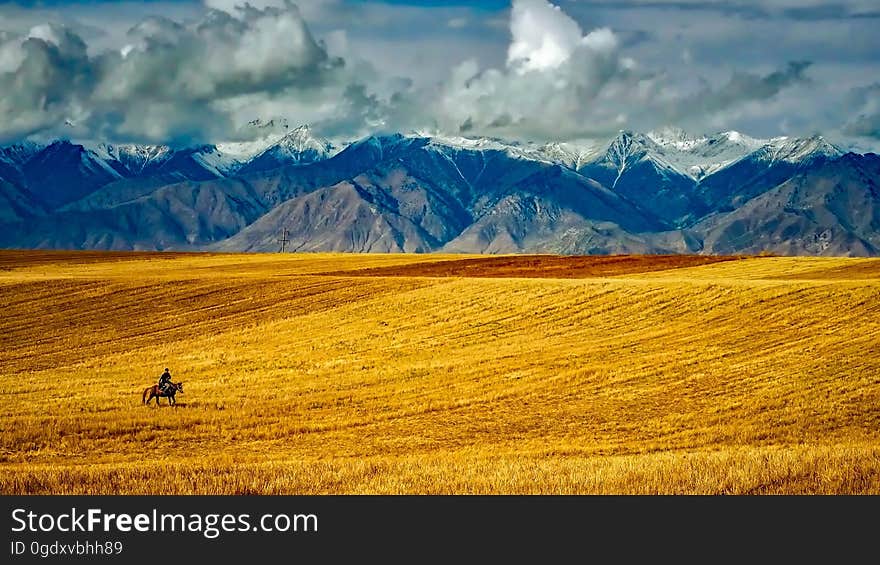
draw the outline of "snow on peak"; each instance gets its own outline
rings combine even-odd
[[[620,173],[638,160],[649,159],[656,167],[677,172],[699,180],[771,144],[775,147],[787,138],[761,139],[752,137],[736,131],[725,131],[712,134],[692,135],[679,128],[668,127],[643,134],[624,129],[604,148],[594,141],[534,143],[509,141],[493,138],[473,138],[438,135],[432,132],[414,132],[413,135],[430,139],[429,145],[472,150],[496,150],[505,152],[512,157],[549,162],[577,169],[601,156],[604,150],[604,159],[617,168]],[[799,154],[806,154],[808,150],[797,146],[801,149],[790,149],[786,152],[795,160]],[[838,151],[829,144],[822,149],[815,149],[830,155]]]
[[[459,136],[450,136],[434,134],[419,130],[413,133],[413,137],[424,138],[429,139],[429,145],[438,146],[443,146],[461,149],[476,150],[494,150],[505,151],[517,145],[517,142],[508,142],[493,138],[483,137],[471,138]]]
[[[677,128],[666,128],[661,130],[649,132],[647,136],[656,144],[663,159],[668,162],[676,169],[698,180],[727,166],[764,146],[769,140],[756,139],[736,131],[727,131],[709,135],[693,136]]]
[[[281,139],[281,134],[274,134],[251,141],[218,143],[215,148],[220,152],[232,159],[243,162],[248,160],[258,155],[277,142]]]
[[[753,138],[749,136],[736,131],[726,131],[708,135],[702,135],[694,136],[678,128],[669,127],[652,131],[645,135],[662,147],[673,147],[681,151],[699,151],[702,147],[731,144],[752,149],[756,149],[765,144],[767,140]]]
[[[299,162],[303,156],[307,156],[309,161],[327,158],[333,155],[337,148],[329,141],[314,135],[309,125],[302,125],[291,129],[287,118],[273,118],[268,120],[254,119],[246,124],[247,135],[256,137],[250,141],[223,142],[216,144],[217,155],[209,158],[212,164],[216,161],[222,169],[231,170],[265,154],[270,154],[276,159]]]
[[[647,159],[660,169],[676,169],[673,165],[666,160],[663,148],[652,140],[649,136],[623,129],[612,141],[605,153],[605,159],[617,168],[619,176],[629,167],[636,162]]]
[[[468,137],[440,135],[423,131],[413,132],[414,137],[430,139],[428,146],[452,148],[475,151],[498,151],[506,153],[510,157],[527,160],[533,160],[562,165],[576,169],[597,156],[601,149],[597,142],[590,140],[584,140],[565,142],[551,142],[543,143],[508,141],[496,138],[484,137],[468,138]]]
[[[150,165],[160,163],[168,159],[173,152],[168,146],[144,144],[117,144],[82,142],[82,146],[89,152],[104,162],[115,161],[120,163],[133,173],[138,174]]]
[[[208,171],[216,176],[221,177],[231,173],[239,169],[246,161],[238,158],[232,154],[226,153],[217,146],[207,145],[194,149],[191,154],[192,159],[197,162]]]
[[[726,131],[717,135],[717,138],[722,138],[731,143],[749,147],[755,147],[766,142],[761,140],[748,136],[736,131]]]
[[[309,125],[301,125],[288,133],[278,141],[277,146],[294,156],[313,151],[319,155],[324,156],[328,156],[332,149],[332,144],[326,140],[314,136]]]
[[[781,161],[793,163],[818,156],[835,157],[842,155],[840,150],[820,136],[815,136],[808,138],[796,138],[780,137],[769,139],[754,138],[736,131],[725,131],[710,135],[691,136],[678,129],[669,128],[647,134],[658,145],[660,157],[671,164],[678,170],[686,173],[698,180],[753,154],[759,159],[770,162]]]
[[[553,142],[545,144],[537,149],[537,154],[543,156],[545,160],[554,163],[562,164],[570,167],[574,169],[578,169],[583,165],[595,159],[601,152],[601,147],[597,142],[589,140],[579,140],[581,141],[561,142]]]
[[[674,171],[699,180],[748,156],[767,162],[780,161],[794,163],[819,157],[836,158],[844,153],[819,135],[806,138],[779,137],[770,139],[754,138],[736,131],[727,131],[706,135],[692,135],[679,128],[668,127],[643,134],[623,129],[611,142],[602,143],[596,140],[580,140],[560,142],[511,141],[490,137],[470,137],[439,135],[435,132],[415,131],[405,136],[400,134],[386,138],[365,137],[354,144],[374,143],[381,147],[389,139],[411,140],[424,138],[427,147],[443,150],[499,151],[512,158],[557,164],[576,170],[600,158],[617,168],[619,174],[638,161],[647,160],[660,169]],[[248,124],[257,139],[178,149],[163,145],[80,142],[85,151],[83,158],[115,175],[121,170],[117,163],[136,175],[183,152],[214,174],[221,176],[233,173],[251,161],[263,157],[278,163],[304,163],[326,159],[346,147],[346,143],[335,143],[315,135],[308,124],[290,129],[286,120],[255,121]],[[30,140],[0,148],[0,159],[15,166],[21,165],[47,146]]]
[[[623,129],[611,143],[608,150],[610,155],[624,159],[636,154],[658,149],[657,145],[649,136]]]
[[[302,125],[281,135],[267,138],[248,147],[247,156],[239,151],[244,161],[262,158],[268,159],[274,162],[289,162],[293,163],[312,162],[329,158],[337,152],[338,148],[325,139],[315,136],[308,125]],[[229,147],[225,146],[220,148],[228,153]]]
[[[766,144],[764,151],[764,157],[772,162],[779,161],[794,163],[821,157],[832,158],[843,156],[843,151],[819,135],[815,135],[807,138],[793,138],[785,137],[775,138]]]
[[[680,151],[687,151],[706,142],[706,136],[696,137],[690,135],[680,128],[667,127],[662,129],[648,132],[646,136],[659,146],[675,148]]]
[[[137,144],[121,144],[117,145],[105,143],[93,143],[83,142],[84,148],[92,152],[102,158],[108,160],[112,159],[121,161],[127,159],[149,160],[170,153],[169,147],[163,145]]]
[[[22,165],[37,153],[47,146],[36,142],[26,140],[4,147],[0,147],[0,160],[16,165]]]

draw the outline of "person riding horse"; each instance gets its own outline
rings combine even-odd
[[[165,368],[164,372],[160,377],[158,383],[159,388],[160,392],[164,393],[168,385],[171,381],[171,376],[168,368]]]
[[[177,404],[176,399],[176,394],[183,394],[183,382],[172,383],[170,373],[167,369],[158,382],[160,383],[152,385],[143,391],[142,400],[146,406],[154,398],[156,398],[156,404],[159,405],[159,399],[163,397],[168,399],[170,405],[174,406]]]

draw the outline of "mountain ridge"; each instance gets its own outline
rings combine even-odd
[[[540,143],[430,135],[423,132],[367,136],[350,143],[333,143],[316,135],[307,125],[290,129],[285,123],[282,131],[267,136],[261,141],[176,148],[159,145],[80,143],[63,140],[42,144],[29,142],[0,147],[0,224],[5,225],[0,246],[129,249],[206,249],[230,251],[273,251],[281,229],[289,229],[297,249],[366,252],[590,253],[728,253],[768,251],[786,254],[880,254],[880,220],[861,221],[839,209],[847,203],[875,211],[879,171],[869,166],[877,156],[846,153],[822,137],[757,139],[732,131],[696,137],[672,128],[645,133],[622,131],[604,146],[591,141]],[[815,219],[794,218],[786,207],[789,200],[809,209]],[[831,242],[811,244],[820,234]]]

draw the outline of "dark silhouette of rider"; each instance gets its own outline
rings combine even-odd
[[[164,372],[159,379],[158,384],[160,391],[164,392],[171,381],[171,375],[168,368],[165,368]]]

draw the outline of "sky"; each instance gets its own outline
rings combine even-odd
[[[317,133],[335,139],[353,139],[367,134],[400,131],[473,137],[486,136],[527,141],[569,141],[609,138],[624,129],[643,131],[674,127],[696,134],[735,130],[757,137],[822,135],[850,149],[880,151],[880,4],[875,0],[504,0],[465,1],[271,0],[157,0],[149,1],[45,0],[0,3],[0,142],[61,137],[112,142],[187,144],[253,140],[266,133],[251,122],[283,118],[290,124],[310,124]]]

